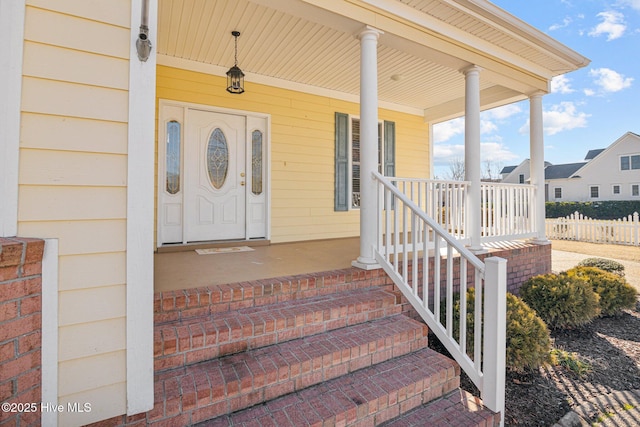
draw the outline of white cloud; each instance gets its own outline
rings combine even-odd
[[[615,11],[606,11],[597,14],[598,17],[602,18],[603,21],[596,26],[588,33],[590,36],[597,37],[604,34],[607,34],[607,42],[618,38],[622,36],[626,29],[626,25],[624,21],[624,16],[622,13]]]
[[[503,120],[521,112],[522,110],[520,106],[516,104],[509,104],[504,106],[498,107],[485,111],[481,113],[483,118],[489,120],[495,119],[496,120]]]
[[[572,19],[569,17],[565,17],[561,23],[554,24],[549,27],[549,31],[552,31],[567,27],[568,26],[572,23]]]
[[[590,89],[584,89],[584,91],[583,91],[586,96],[593,96],[597,93],[594,90]]]
[[[499,142],[483,142],[481,145],[481,161],[490,160],[495,163],[510,162],[519,158],[519,156],[511,151],[508,147]],[[465,153],[463,144],[434,144],[434,164],[441,165],[447,165],[458,159],[464,159]]]
[[[543,123],[545,135],[553,135],[560,132],[587,126],[587,118],[591,116],[583,112],[579,112],[573,102],[561,102],[561,103],[553,106],[548,110],[543,112]],[[526,124],[519,129],[520,133],[529,133],[529,120],[527,120]]]
[[[459,118],[451,120],[445,122],[439,123],[433,126],[433,136],[435,144],[442,142],[446,142],[453,137],[464,133],[464,118]]]
[[[630,87],[634,79],[630,77],[627,77],[615,71],[608,68],[599,68],[590,70],[589,75],[594,78],[594,83],[601,88],[601,92],[610,93],[617,92]]]
[[[575,91],[571,86],[570,81],[565,75],[559,75],[561,76],[554,77],[551,82],[551,93],[569,94]]]
[[[625,6],[629,6],[634,9],[640,11],[640,0],[620,0],[619,3],[621,5]]]

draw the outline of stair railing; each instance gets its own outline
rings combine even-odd
[[[480,390],[484,404],[494,412],[499,412],[504,421],[506,334],[506,260],[498,257],[487,258],[484,262],[467,249],[405,194],[397,188],[389,178],[373,171],[373,176],[378,184],[378,237],[374,255],[378,262],[463,370]],[[472,314],[467,312],[467,290],[470,286],[475,288],[475,300]],[[472,315],[473,335],[467,341],[468,315]],[[459,315],[454,318],[455,293],[459,294]]]

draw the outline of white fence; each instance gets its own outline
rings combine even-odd
[[[640,221],[638,212],[625,218],[614,220],[597,220],[589,218],[577,212],[564,218],[550,219],[546,219],[546,236],[551,239],[580,241],[587,242],[640,246]]]

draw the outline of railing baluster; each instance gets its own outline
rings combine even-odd
[[[413,292],[415,296],[418,296],[418,283],[419,285],[418,270],[419,261],[418,254],[418,247],[417,238],[419,234],[418,224],[416,215],[412,211],[411,218],[411,231],[412,249],[413,247],[412,256],[412,278]]]
[[[453,249],[451,245],[447,245],[447,252],[446,275],[446,323],[447,335],[452,338],[453,330]]]

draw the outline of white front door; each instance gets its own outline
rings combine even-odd
[[[186,242],[214,240],[244,239],[246,230],[246,129],[246,116],[216,113],[209,111],[189,110],[185,149],[185,174],[187,191],[185,196],[186,228]]]

